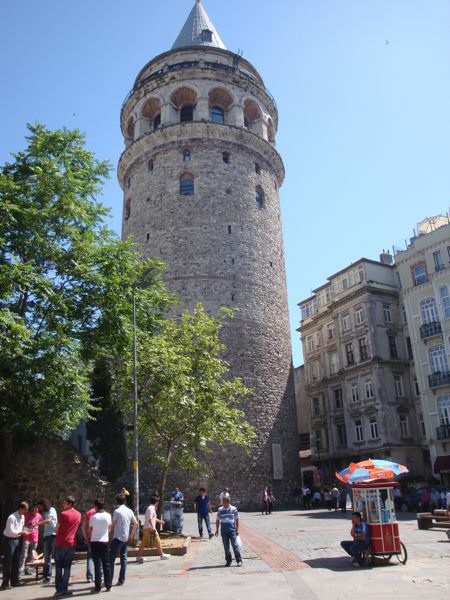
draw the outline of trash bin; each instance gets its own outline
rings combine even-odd
[[[171,531],[178,534],[182,533],[184,522],[183,503],[178,501],[165,501],[163,507],[163,520],[165,521],[164,528],[163,526],[164,531]]]

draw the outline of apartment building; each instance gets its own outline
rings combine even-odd
[[[410,333],[412,353],[414,357],[417,378],[416,383],[417,391],[420,395],[420,412],[421,426],[429,448],[434,475],[441,478],[443,485],[450,485],[450,373],[449,364],[450,342],[450,225],[447,216],[440,216],[426,219],[418,225],[417,234],[411,241],[407,249],[396,253],[395,258],[396,266],[401,286],[401,300],[404,307]]]
[[[417,409],[420,405],[420,399],[416,394],[412,357],[405,320],[400,306],[399,287],[391,255],[382,254],[380,262],[363,258],[328,278],[327,282],[313,292],[312,296],[299,303],[301,314],[300,328],[305,364],[305,390],[310,413],[309,422],[312,458],[324,483],[333,481],[335,471],[354,461],[378,457],[389,458],[406,465],[415,476],[421,477],[427,474],[427,452]]]

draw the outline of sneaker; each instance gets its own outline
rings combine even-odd
[[[91,577],[89,577],[86,579],[87,583],[93,583],[93,578]]]
[[[116,586],[122,586],[124,585],[124,581],[117,581]]]
[[[168,560],[170,558],[170,554],[167,554],[163,553],[160,558],[162,560]]]
[[[50,580],[52,579],[44,577],[42,580],[42,581],[44,584],[48,584],[52,581]]]
[[[242,567],[242,560],[240,560],[238,561],[236,566],[238,567]]]
[[[358,568],[362,567],[362,564],[358,563],[360,562],[356,562],[354,563],[353,563],[355,567],[359,567]]]
[[[230,567],[232,562],[231,559],[230,561],[226,561],[226,562],[225,566],[228,567]]]
[[[145,561],[144,557],[141,556],[136,558],[136,562],[139,564],[143,564]]]
[[[214,534],[212,533],[209,534],[209,539],[213,538],[214,536]]]

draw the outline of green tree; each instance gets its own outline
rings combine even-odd
[[[2,444],[3,476],[7,475],[14,443],[35,436],[66,433],[89,415],[92,408],[90,392],[90,375],[94,358],[105,356],[116,359],[131,345],[131,324],[133,283],[146,272],[147,288],[135,290],[138,320],[149,333],[158,327],[171,301],[160,278],[164,266],[157,260],[142,260],[131,241],[122,242],[103,223],[108,211],[96,199],[109,170],[107,163],[98,161],[84,146],[84,136],[77,130],[50,131],[40,124],[29,126],[28,148],[12,156],[14,160],[0,168],[0,432]]]
[[[240,378],[229,378],[229,366],[222,356],[225,348],[219,337],[224,319],[233,317],[231,311],[222,308],[222,314],[215,318],[208,316],[199,303],[192,314],[184,312],[179,320],[167,320],[162,330],[155,336],[140,328],[138,335],[138,381],[139,431],[152,448],[152,459],[160,465],[159,496],[162,504],[168,472],[172,468],[195,472],[207,469],[204,458],[211,450],[211,444],[250,446],[254,433],[239,405],[251,392],[243,383]],[[122,365],[125,371],[116,375],[115,395],[122,402],[130,397],[131,391],[127,384],[131,380],[132,362],[130,358]]]

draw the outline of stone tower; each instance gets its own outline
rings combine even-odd
[[[298,450],[283,245],[278,191],[284,179],[284,166],[275,146],[278,117],[276,105],[255,68],[246,60],[226,48],[201,4],[197,0],[172,48],[150,61],[140,72],[122,107],[121,125],[126,147],[119,161],[118,177],[124,191],[123,238],[134,235],[145,256],[158,256],[168,264],[166,279],[171,290],[179,295],[183,308],[192,309],[200,300],[210,314],[217,314],[222,305],[240,310],[225,328],[223,335],[233,376],[240,376],[255,393],[243,408],[258,433],[250,458],[240,450],[224,449],[224,458],[212,457],[209,487],[212,493],[228,485],[244,507],[258,504],[260,487],[269,483],[280,500],[289,498],[295,481],[299,479]]]

